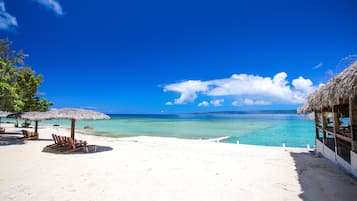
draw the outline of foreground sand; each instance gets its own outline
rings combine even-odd
[[[47,201],[56,200],[61,201],[66,200],[87,201],[94,200],[155,201],[188,200],[201,201],[258,200],[319,200],[323,201],[334,200],[357,200],[357,184],[356,180],[347,175],[324,158],[315,157],[305,149],[288,149],[269,147],[217,143],[195,140],[186,140],[171,138],[143,137],[121,138],[115,138],[92,136],[78,134],[77,138],[84,139],[93,144],[111,147],[112,150],[89,154],[72,154],[66,155],[46,153],[41,151],[45,146],[52,143],[50,134],[55,133],[69,136],[65,129],[41,128],[39,141],[28,141],[23,144],[5,145],[0,145],[0,201],[15,200],[40,200]]]

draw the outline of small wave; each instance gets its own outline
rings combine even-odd
[[[231,138],[231,136],[223,136],[225,137],[221,137],[208,139],[205,141],[212,142],[219,142],[223,140]]]

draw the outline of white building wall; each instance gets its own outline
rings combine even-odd
[[[355,153],[351,151],[351,172],[357,179],[357,153]]]
[[[357,178],[357,153],[355,153],[351,151],[351,165],[339,156],[332,150],[328,147],[323,144],[323,143],[316,139],[316,149],[315,147],[316,152],[321,153],[323,156],[344,169],[348,172],[352,174],[353,176]]]

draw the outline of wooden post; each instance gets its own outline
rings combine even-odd
[[[349,112],[350,124],[351,138],[352,136],[351,150],[355,152],[357,151],[357,116],[357,112],[354,98],[350,97],[349,100]]]
[[[338,123],[339,119],[338,118],[336,109],[337,109],[335,105],[333,107],[332,105],[333,119],[333,127],[334,133],[333,131],[334,135],[335,149],[335,154],[337,154],[338,148],[336,135],[339,128],[338,129],[339,125],[339,121]]]
[[[38,120],[36,120],[35,123],[35,133],[38,133]]]
[[[71,119],[71,137],[74,141],[75,137],[75,119]]]
[[[319,127],[318,122],[318,116],[317,112],[319,111],[315,110],[314,109],[314,113],[315,125],[315,133],[316,137],[315,135],[316,140],[319,140],[319,132],[318,125]]]
[[[323,144],[327,145],[325,144],[327,144],[326,132],[325,130],[327,126],[327,120],[325,114],[324,116],[324,112],[322,108],[321,110],[322,120],[322,124],[323,140]]]

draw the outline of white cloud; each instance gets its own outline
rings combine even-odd
[[[167,105],[173,105],[173,103],[169,101],[168,101],[164,104]]]
[[[18,25],[16,18],[6,11],[5,4],[3,1],[0,1],[0,30],[11,30],[13,28],[17,27]]]
[[[224,101],[224,99],[218,99],[214,100],[211,100],[210,103],[214,106],[219,107],[217,106],[222,106],[222,105]]]
[[[181,93],[181,96],[178,98],[174,100],[174,104],[182,104],[192,102],[197,98],[197,93],[199,92],[203,92],[208,90],[208,85],[196,80],[190,80],[188,81],[177,83],[167,85],[164,87],[164,91],[172,91]]]
[[[243,104],[246,105],[269,105],[272,103],[267,101],[261,100],[254,100],[246,98],[243,100]]]
[[[242,104],[238,101],[233,101],[232,104],[232,106],[241,106]]]
[[[199,103],[198,106],[201,107],[205,107],[209,106],[209,103],[207,101],[203,101]]]
[[[276,73],[275,77],[263,77],[258,75],[238,74],[234,74],[228,78],[204,81],[198,80],[192,80],[175,83],[164,86],[164,92],[171,91],[180,93],[180,97],[174,100],[174,104],[181,104],[194,102],[198,95],[202,95],[210,97],[225,97],[229,96],[239,100],[249,99],[254,100],[253,104],[257,105],[276,104],[300,104],[304,102],[307,96],[312,90],[316,88],[311,81],[300,76],[292,81],[292,85],[288,83],[286,72]],[[244,100],[240,102],[232,102],[232,105],[239,105],[244,104]]]
[[[43,6],[52,11],[56,14],[60,16],[64,15],[64,13],[62,7],[58,1],[59,0],[33,0]]]
[[[323,63],[321,61],[320,63],[314,66],[313,69],[318,69],[322,67],[323,65]]]
[[[316,88],[312,86],[314,85],[313,84],[311,80],[303,78],[301,75],[299,78],[293,80],[292,82],[292,86],[296,89],[296,93],[302,93],[299,95],[303,96],[305,94],[309,94]]]
[[[232,106],[241,106],[245,105],[249,106],[258,105],[271,105],[272,103],[268,101],[260,100],[255,100],[247,98],[242,99],[244,100],[238,101],[234,101],[232,102]]]

